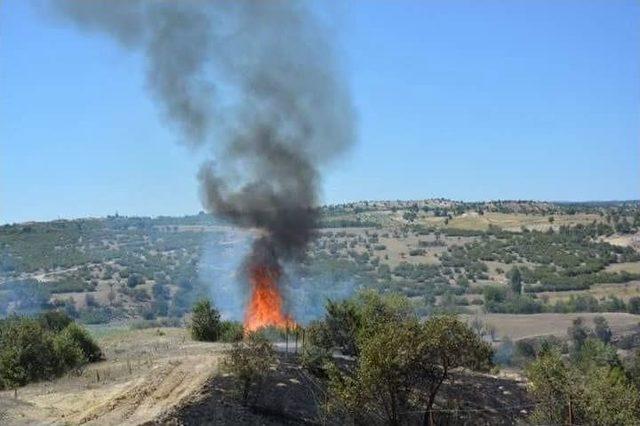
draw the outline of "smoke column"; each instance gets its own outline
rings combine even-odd
[[[282,273],[282,261],[298,259],[313,236],[321,170],[355,141],[354,112],[347,86],[336,60],[329,34],[300,1],[229,1],[53,0],[54,12],[84,30],[107,34],[124,47],[142,53],[146,60],[146,83],[163,116],[179,133],[181,141],[191,146],[211,149],[213,161],[205,163],[198,172],[203,203],[206,210],[239,226],[261,230],[243,267],[247,274],[259,270],[259,276],[276,282]]]

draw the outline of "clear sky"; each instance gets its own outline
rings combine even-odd
[[[338,43],[358,112],[359,143],[346,157],[325,173],[322,200],[327,203],[366,199],[412,199],[438,197],[466,200],[505,199],[574,200],[640,199],[640,2],[611,0],[379,1],[370,0],[330,9],[340,12]],[[133,215],[190,214],[201,210],[195,174],[202,157],[175,143],[177,137],[165,126],[145,90],[142,58],[124,51],[105,37],[84,34],[50,20],[36,10],[45,1],[4,0],[0,5],[0,223],[113,214]]]

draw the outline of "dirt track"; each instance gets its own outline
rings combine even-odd
[[[193,342],[186,337],[184,330],[177,329],[117,331],[98,340],[106,353],[107,361],[91,365],[80,373],[67,375],[52,382],[37,383],[19,389],[17,399],[13,399],[13,392],[0,392],[0,424],[79,424],[116,425],[139,424],[151,421],[166,412],[188,402],[218,370],[218,362],[225,345]]]

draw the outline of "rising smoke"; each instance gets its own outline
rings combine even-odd
[[[203,165],[199,173],[203,203],[207,210],[239,226],[260,229],[261,235],[255,242],[248,263],[262,262],[278,268],[281,261],[297,258],[313,236],[321,168],[346,150],[355,140],[354,111],[345,81],[336,60],[329,32],[323,28],[306,7],[307,3],[293,0],[287,1],[90,0],[53,0],[54,12],[85,30],[105,33],[127,49],[142,52],[146,60],[146,82],[164,117],[178,132],[183,142],[194,147],[210,148],[215,159]]]

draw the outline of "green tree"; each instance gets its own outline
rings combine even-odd
[[[326,313],[324,319],[324,323],[326,328],[327,336],[332,346],[337,347],[344,355],[357,355],[357,342],[356,344],[357,335],[361,325],[361,315],[359,308],[353,300],[345,300],[338,302],[328,301],[326,307]]]
[[[420,356],[416,367],[421,385],[427,390],[426,409],[424,419],[424,424],[435,425],[432,408],[441,385],[446,380],[453,369],[464,368],[475,370],[487,370],[491,365],[491,359],[493,352],[490,345],[485,342],[464,323],[454,316],[433,316],[422,325],[420,335],[414,345],[420,346],[418,350]]]
[[[588,337],[593,334],[592,330],[585,325],[582,317],[579,317],[573,320],[573,324],[568,328],[567,333],[572,343],[573,348],[574,352],[578,352]]]
[[[354,418],[364,420],[366,416],[381,407],[388,424],[396,425],[401,423],[403,412],[407,411],[409,396],[416,382],[415,368],[418,358],[417,348],[414,344],[420,333],[417,324],[408,322],[401,324],[388,323],[381,327],[371,336],[362,342],[356,373],[351,377],[346,377],[332,373],[332,385],[334,394],[339,396],[341,403],[347,408],[347,412]]]
[[[575,372],[564,364],[561,355],[558,351],[552,350],[542,355],[529,365],[526,370],[526,374],[529,381],[529,390],[538,403],[531,416],[532,424],[575,424],[575,412],[578,395],[578,390],[575,385],[577,381]]]
[[[41,313],[38,317],[39,322],[44,329],[56,333],[61,331],[71,323],[74,321],[63,311],[46,311],[48,312]]]
[[[610,343],[612,335],[612,332],[610,328],[606,319],[602,316],[597,316],[593,319],[595,326],[594,330],[596,337],[606,344]]]
[[[359,341],[359,356],[354,370],[341,371],[334,365],[330,370],[330,393],[329,408],[337,411],[341,409],[357,423],[374,422],[378,416],[383,416],[388,424],[400,424],[404,422],[412,399],[419,401],[418,406],[425,411],[424,424],[435,424],[432,408],[442,384],[454,368],[484,369],[490,365],[492,352],[490,346],[482,341],[466,324],[451,316],[436,316],[421,324],[416,318],[393,320],[377,323],[373,332],[361,334]]]
[[[142,276],[138,274],[130,274],[127,279],[127,283],[128,287],[133,288],[145,282],[145,278]]]
[[[84,359],[89,362],[96,362],[104,359],[104,356],[100,348],[86,330],[77,324],[75,323],[71,323],[60,333],[63,337],[71,341],[75,342],[82,352]]]
[[[82,350],[77,341],[73,339],[69,333],[60,333],[55,335],[53,339],[54,350],[57,356],[60,371],[65,371],[78,366],[86,362],[87,360]]]
[[[627,372],[631,381],[635,384],[636,388],[640,391],[640,350],[636,350],[634,355],[628,360]]]
[[[589,370],[585,378],[582,394],[578,404],[578,422],[584,424],[590,424],[607,426],[628,425],[640,425],[640,397],[638,391],[619,368],[599,367]]]
[[[396,295],[389,295],[383,296],[374,291],[363,291],[354,298],[338,302],[328,301],[326,305],[326,313],[322,320],[313,322],[307,329],[310,343],[325,350],[339,349],[345,355],[358,356],[359,340],[375,333],[377,328],[390,322],[398,323],[415,316],[407,299]]]
[[[634,296],[629,299],[627,305],[627,309],[629,313],[636,314],[640,314],[640,297]]]
[[[208,341],[213,342],[218,340],[220,335],[220,315],[216,309],[212,307],[210,301],[206,299],[201,299],[195,303],[192,313],[190,328],[191,335],[194,340],[201,341]]]
[[[512,290],[515,294],[521,294],[522,290],[522,276],[519,268],[515,266],[508,273],[509,282]]]
[[[26,384],[31,381],[53,377],[58,371],[58,363],[51,335],[44,330],[37,320],[29,319],[14,318],[7,321],[2,327],[0,339],[0,378],[6,388],[15,388]]]
[[[417,217],[417,213],[414,211],[408,211],[403,214],[403,219],[409,222],[414,222]]]
[[[616,425],[637,425],[640,421],[640,394],[618,365],[612,367],[615,351],[597,339],[590,338],[585,340],[580,351],[580,356],[572,363],[566,364],[557,350],[547,351],[529,365],[526,372],[529,383],[529,388],[538,403],[530,419],[535,424],[571,424]]]

